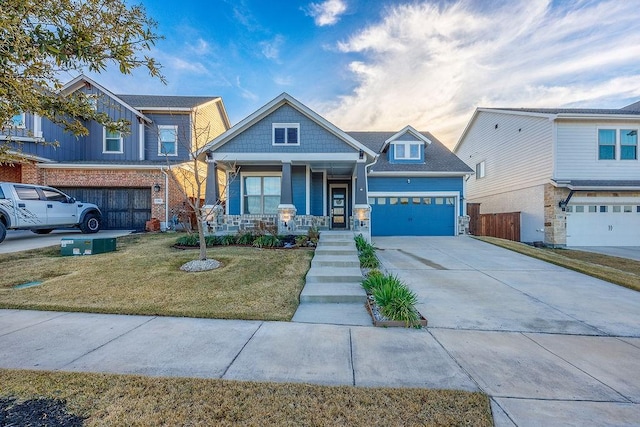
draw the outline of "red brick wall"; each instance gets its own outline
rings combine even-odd
[[[21,182],[22,178],[22,166],[19,164],[12,165],[0,165],[0,181],[7,182]]]

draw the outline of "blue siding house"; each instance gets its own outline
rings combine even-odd
[[[320,229],[349,229],[366,235],[456,235],[461,231],[459,223],[464,214],[465,180],[473,171],[432,135],[408,126],[398,132],[346,132],[340,129],[289,95],[283,93],[227,131],[211,141],[203,151],[209,166],[207,193],[207,203],[212,204],[219,199],[225,200],[224,209],[209,224],[212,232],[225,233],[258,227],[260,223],[272,224],[283,234],[305,233],[311,226]]]
[[[12,165],[0,165],[0,180],[55,186],[80,200],[96,203],[103,213],[103,228],[144,230],[146,221],[155,217],[166,226],[173,216],[184,209],[185,195],[196,197],[179,178],[174,179],[177,168],[186,167],[196,149],[231,127],[221,98],[213,96],[175,96],[115,94],[86,76],[80,75],[65,85],[61,90],[63,94],[84,93],[97,111],[106,113],[114,121],[123,120],[127,128],[122,132],[113,132],[93,120],[82,122],[89,132],[86,136],[74,136],[49,120],[27,112],[15,116],[10,124],[0,129],[0,138],[10,141],[22,161]]]

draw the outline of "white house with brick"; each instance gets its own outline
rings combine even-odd
[[[480,204],[480,213],[521,212],[521,242],[542,242],[551,246],[640,246],[640,160],[638,156],[638,133],[640,129],[640,102],[621,109],[577,109],[477,108],[454,149],[454,153],[476,171],[467,183],[467,202]]]

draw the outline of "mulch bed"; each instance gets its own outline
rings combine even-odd
[[[0,426],[5,427],[15,426],[62,427],[82,427],[84,419],[67,412],[66,404],[63,400],[40,398],[27,400],[23,402],[18,402],[17,398],[7,397],[0,397]]]

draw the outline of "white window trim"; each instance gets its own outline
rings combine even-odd
[[[609,126],[598,126],[596,130],[596,151],[595,156],[597,161],[608,162],[614,161],[631,162],[640,160],[640,137],[636,146],[636,159],[622,159],[621,131],[624,130],[636,131],[640,136],[640,128],[635,124],[626,125],[622,124],[621,125]],[[616,138],[614,148],[614,159],[600,159],[599,154],[599,149],[600,145],[599,140],[599,130],[614,130]]]
[[[124,153],[123,148],[123,141],[122,132],[118,131],[120,136],[119,140],[120,142],[120,151],[107,151],[106,148],[106,142],[107,138],[106,133],[107,129],[103,125],[103,154],[122,154]]]
[[[486,165],[485,160],[483,160],[477,163],[476,164],[475,171],[475,175],[476,179],[481,179],[486,177]]]
[[[301,141],[300,128],[300,123],[272,123],[272,146],[299,146]],[[284,143],[275,143],[275,132],[276,128],[285,128],[285,141]],[[298,139],[297,143],[288,143],[288,133],[287,129],[289,128],[297,128],[297,133]]]
[[[424,145],[422,142],[416,141],[395,141],[392,143],[394,146],[394,160],[421,160],[421,150]],[[411,145],[418,145],[418,157],[411,157],[410,149]],[[404,145],[404,151],[405,157],[399,157],[397,153],[397,145]]]
[[[178,125],[158,125],[158,156],[169,157],[174,157],[178,156]],[[162,142],[160,136],[160,131],[169,129],[173,130],[175,134],[175,153],[162,153]]]
[[[240,172],[240,215],[245,215],[244,208],[244,200],[245,195],[244,182],[244,177],[279,177],[282,181],[282,172],[269,171],[271,172]],[[268,215],[273,215],[271,214],[265,214]]]

